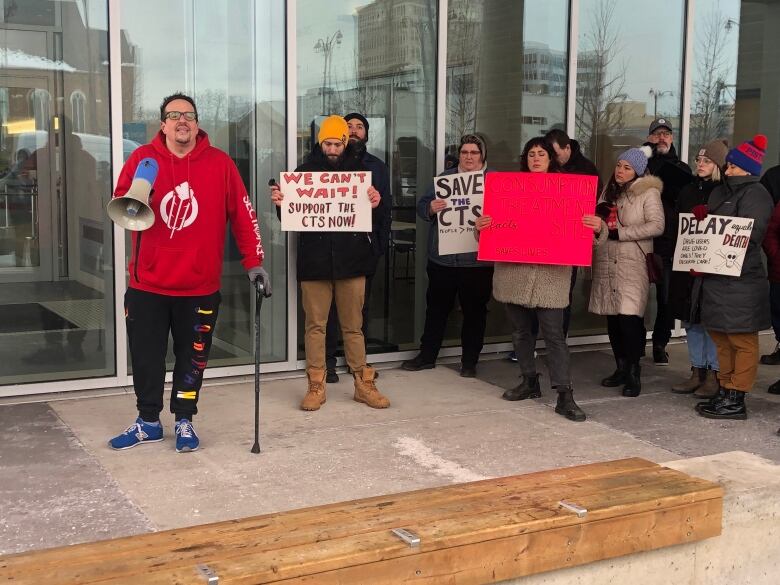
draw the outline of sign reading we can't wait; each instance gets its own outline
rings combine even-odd
[[[582,266],[591,266],[593,232],[582,224],[582,215],[595,213],[597,178],[592,176],[556,173],[513,173],[493,172],[485,175],[484,209],[483,214],[492,218],[492,224],[481,232],[478,255],[479,260],[525,263]]]
[[[280,172],[280,189],[284,197],[280,210],[282,230],[295,232],[310,231],[329,231],[370,232],[372,228],[372,207],[367,193],[371,183],[371,172],[366,171],[354,172],[337,172]]]

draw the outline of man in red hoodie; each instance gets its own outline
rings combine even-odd
[[[156,220],[148,230],[132,233],[132,249],[129,265],[129,287],[125,295],[125,312],[139,417],[126,431],[108,442],[113,449],[126,449],[141,444],[161,441],[164,437],[159,415],[163,408],[165,361],[169,330],[173,336],[175,360],[170,408],[175,417],[176,451],[195,451],[200,444],[192,424],[219,309],[223,253],[228,219],[250,279],[263,285],[266,296],[271,296],[268,273],[261,267],[264,255],[257,217],[235,164],[227,154],[210,145],[207,134],[198,128],[198,114],[193,98],[177,93],[165,98],[160,109],[160,131],[150,143],[135,150],[124,164],[113,196],[119,197],[127,193],[139,162],[149,156],[160,166],[150,201]]]

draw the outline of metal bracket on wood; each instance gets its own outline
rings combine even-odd
[[[568,502],[562,500],[557,503],[565,509],[576,514],[578,518],[584,518],[587,514],[587,509],[576,504]]]
[[[208,585],[218,585],[219,579],[215,572],[206,565],[197,565],[196,568],[198,572],[201,576],[205,578]]]
[[[421,541],[420,537],[415,533],[410,530],[402,528],[395,528],[390,531],[405,542],[411,547],[416,547],[420,545]]]

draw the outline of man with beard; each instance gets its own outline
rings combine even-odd
[[[663,280],[656,283],[656,303],[657,309],[652,338],[653,346],[653,358],[656,365],[667,366],[669,362],[666,346],[670,339],[674,319],[668,303],[669,295],[669,284],[671,277],[676,238],[676,207],[679,193],[682,188],[694,180],[690,167],[679,159],[673,144],[673,131],[671,123],[667,118],[657,118],[650,124],[647,144],[653,149],[653,154],[648,163],[647,172],[661,179],[663,183],[661,195],[665,218],[665,226],[664,233],[654,239],[654,252],[661,257],[663,264]]]
[[[368,138],[369,123],[365,117],[358,113],[350,113],[343,118],[347,121],[349,132],[349,149],[363,169],[371,171],[373,187],[380,193],[382,204],[374,215],[372,227],[372,240],[374,252],[374,269],[371,274],[366,275],[362,332],[366,340],[369,320],[369,302],[373,278],[379,258],[387,248],[390,231],[392,201],[391,200],[389,174],[386,164],[367,151],[366,145]],[[328,319],[326,337],[326,382],[335,384],[339,379],[336,369],[336,357],[338,342],[338,319],[336,305],[334,301]]]
[[[301,404],[301,409],[309,411],[318,410],[326,400],[326,362],[325,347],[326,327],[331,305],[335,297],[344,343],[346,360],[354,376],[354,400],[375,408],[388,408],[389,400],[379,392],[375,384],[375,370],[366,364],[365,342],[362,330],[363,319],[362,315],[366,276],[374,273],[376,266],[371,232],[300,232],[298,236],[297,272],[305,318],[305,350],[307,366],[308,390]],[[318,134],[319,149],[315,147],[306,161],[294,170],[298,172],[363,171],[368,170],[347,145],[349,129],[346,121],[339,116],[330,116],[323,121]],[[384,204],[377,189],[372,185],[367,190],[373,211],[372,224],[376,222]],[[280,208],[284,197],[278,185],[271,185],[271,200]]]

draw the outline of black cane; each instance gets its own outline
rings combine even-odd
[[[254,325],[255,329],[254,366],[255,364],[254,381],[255,398],[254,411],[255,416],[254,425],[254,444],[251,450],[252,453],[256,454],[260,453],[259,436],[259,409],[260,387],[260,314],[264,292],[263,283],[255,281],[256,299],[256,308],[255,321]]]

